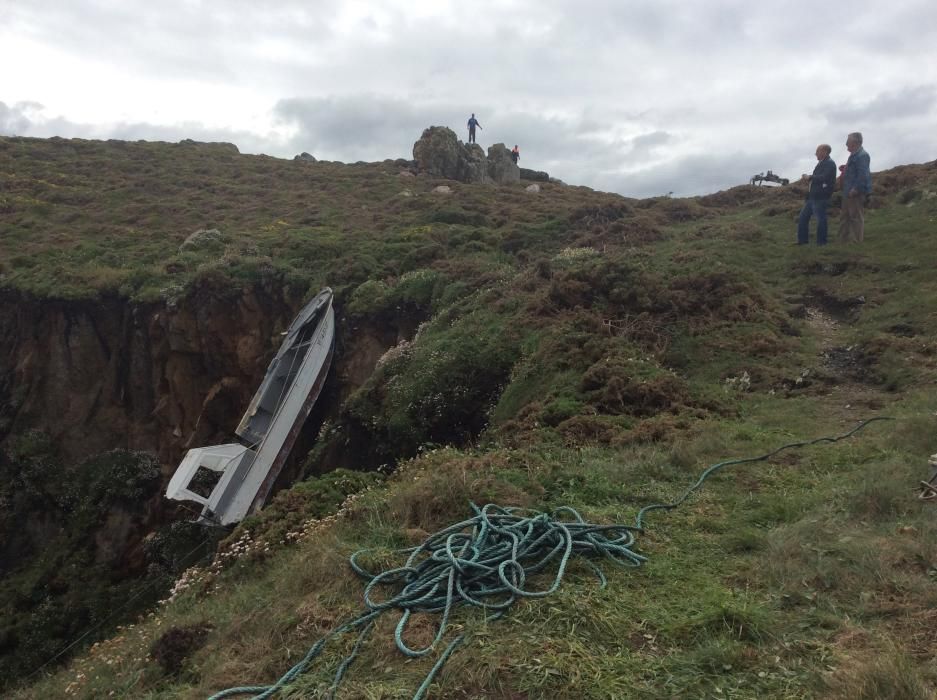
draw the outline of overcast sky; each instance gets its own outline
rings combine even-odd
[[[407,0],[280,0],[268,3],[251,0],[0,0],[0,135],[175,140],[233,141],[242,151],[289,158],[304,150],[321,159],[348,161],[412,157],[412,145],[427,125],[447,125],[466,139],[465,122],[472,111],[480,121],[479,144],[520,144],[521,165],[545,171],[565,181],[632,196],[703,194],[744,182],[769,168],[791,179],[813,169],[816,144],[832,143],[834,160],[844,161],[846,133],[862,130],[874,170],[937,158],[937,6],[934,0],[823,2],[735,0],[507,0],[489,1]]]

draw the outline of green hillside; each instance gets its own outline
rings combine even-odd
[[[788,450],[766,461],[725,468],[677,510],[650,512],[635,549],[649,560],[637,569],[594,560],[608,580],[604,589],[585,560],[573,559],[556,594],[521,601],[497,621],[475,608],[458,608],[441,643],[425,658],[407,659],[393,646],[397,614],[381,616],[345,677],[337,698],[410,698],[454,635],[466,636],[428,690],[431,698],[931,698],[937,686],[933,665],[937,564],[935,506],[916,497],[937,444],[937,277],[937,162],[873,174],[874,193],[863,245],[794,246],[794,220],[805,192],[802,185],[777,188],[743,186],[701,198],[636,200],[560,184],[485,186],[401,174],[409,163],[303,163],[239,154],[225,145],[92,142],[0,138],[0,288],[36,299],[122,298],[131,304],[186,305],[198,286],[284,285],[307,297],[326,284],[334,289],[341,322],[348,329],[386,325],[416,329],[389,351],[323,427],[306,461],[308,475],[227,536],[212,564],[187,572],[164,602],[62,667],[44,669],[11,697],[205,698],[230,686],[271,684],[297,662],[316,641],[361,611],[364,585],[347,563],[352,552],[368,547],[373,567],[402,563],[393,553],[472,515],[471,502],[551,511],[569,505],[591,522],[631,524],[642,505],[675,499],[715,461],[760,455],[786,443],[845,433],[867,417],[891,416],[842,441]],[[338,639],[281,697],[324,697],[355,635]],[[415,648],[431,643],[439,619],[422,613],[410,621],[405,638]],[[547,566],[526,587],[547,588],[555,572]]]

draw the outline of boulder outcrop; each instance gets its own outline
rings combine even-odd
[[[520,169],[513,161],[510,150],[502,143],[492,145],[488,149],[487,159],[488,167],[488,175],[491,180],[499,184],[515,183],[520,181]]]
[[[418,171],[440,177],[471,183],[504,183],[520,181],[519,168],[511,161],[510,153],[503,144],[497,144],[489,148],[487,157],[479,144],[463,144],[453,131],[447,127],[431,126],[424,130],[419,140],[414,143],[413,154]]]

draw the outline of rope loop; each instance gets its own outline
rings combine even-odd
[[[789,443],[758,457],[723,461],[708,467],[677,501],[647,505],[638,512],[634,525],[589,523],[572,507],[562,506],[549,513],[520,508],[470,504],[474,516],[430,535],[422,544],[393,552],[394,557],[406,557],[405,564],[373,573],[359,562],[370,550],[358,550],[349,559],[352,570],[367,582],[364,591],[365,611],[319,640],[301,660],[273,685],[233,687],[210,696],[209,700],[218,700],[236,695],[252,695],[255,700],[262,700],[287,687],[317,658],[328,641],[349,631],[360,628],[351,653],[340,663],[328,695],[332,697],[379,615],[396,609],[401,613],[393,634],[398,651],[410,658],[424,657],[434,651],[447,633],[451,613],[457,605],[468,605],[489,611],[488,620],[498,619],[521,598],[543,598],[555,592],[563,582],[570,559],[577,555],[598,578],[602,587],[606,585],[605,573],[588,558],[602,558],[624,568],[639,568],[648,558],[634,551],[637,533],[643,533],[645,515],[655,510],[672,510],[687,500],[708,478],[726,466],[766,460],[785,449],[844,440],[874,421],[892,419],[874,416],[843,435]],[[403,640],[413,613],[442,614],[432,641],[423,648],[413,649]],[[443,664],[465,638],[461,633],[448,643],[412,698],[422,700]],[[528,579],[554,565],[556,569],[551,584],[539,590],[527,588]],[[384,601],[373,600],[372,593],[378,586],[396,585],[400,589]]]

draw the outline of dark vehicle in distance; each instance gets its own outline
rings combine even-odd
[[[752,176],[750,183],[752,185],[760,185],[766,182],[776,183],[782,186],[787,186],[790,180],[786,178],[782,178],[768,169],[767,174],[761,173]]]

